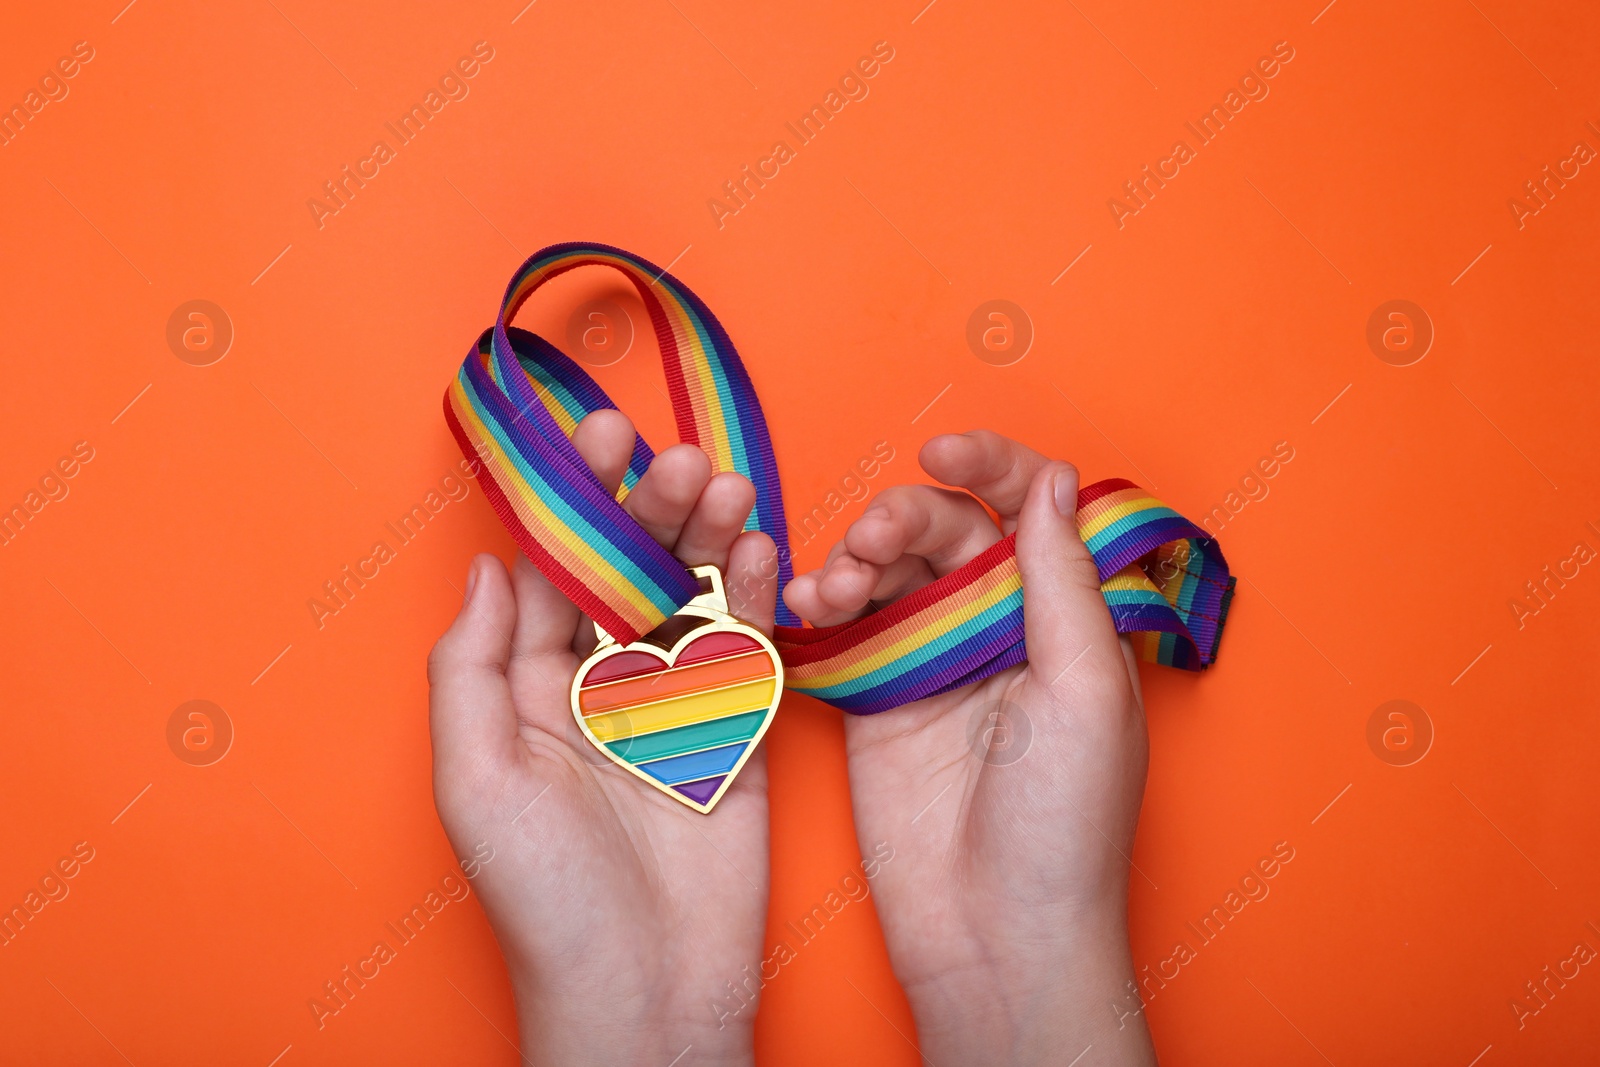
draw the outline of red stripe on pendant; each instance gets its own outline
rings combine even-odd
[[[670,667],[663,655],[637,650],[630,650],[613,655],[597,664],[584,678],[581,688],[587,688],[596,684],[665,671]],[[761,648],[759,643],[746,635],[730,632],[717,632],[695,640],[681,652],[671,666],[683,666],[755,651]]]
[[[698,639],[685,648],[675,661],[676,665],[685,665],[725,656],[757,650],[761,647],[757,641],[744,634],[725,631],[707,635]]]

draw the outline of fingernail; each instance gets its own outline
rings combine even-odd
[[[1055,473],[1053,491],[1057,510],[1063,517],[1075,518],[1077,507],[1077,481],[1070,468],[1062,468]]]
[[[478,578],[479,568],[478,562],[475,557],[470,564],[465,586],[464,600],[464,604],[470,604]]]

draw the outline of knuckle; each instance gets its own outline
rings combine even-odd
[[[440,638],[429,652],[426,665],[427,671],[427,678],[430,686],[437,685],[450,668],[449,655],[445,638]]]
[[[1030,585],[1035,585],[1041,590],[1052,587],[1063,592],[1070,590],[1073,597],[1089,594],[1099,597],[1101,585],[1097,565],[1085,549],[1080,553],[1050,553],[1048,557],[1019,558],[1025,592]]]
[[[875,501],[897,518],[903,517],[907,509],[915,509],[925,487],[909,485],[897,485],[886,488],[879,493]]]
[[[1063,574],[1074,584],[1084,588],[1099,592],[1101,584],[1097,566],[1092,557],[1086,551],[1080,555],[1074,555],[1062,561],[1060,565]]]
[[[953,519],[959,524],[965,524],[982,519],[987,520],[988,513],[983,504],[970,493],[956,490],[936,490],[937,505],[946,516]]]
[[[451,628],[439,637],[428,653],[426,664],[427,676],[430,686],[437,685],[448,680],[452,675],[459,674],[463,668],[470,667],[471,657],[470,646],[463,643],[463,636]]]
[[[970,430],[965,436],[977,442],[985,452],[992,452],[998,448],[1003,447],[1007,439],[996,432],[985,428]]]

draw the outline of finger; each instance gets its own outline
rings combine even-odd
[[[886,565],[907,554],[923,557],[938,577],[956,570],[1003,537],[981,505],[969,495],[927,486],[895,486],[880,494],[866,513],[849,527],[843,540],[853,556],[873,564]]]
[[[711,463],[705,453],[695,445],[677,444],[658,454],[627,497],[623,507],[660,544],[670,549],[678,542],[685,520],[689,517],[711,478]]]
[[[846,551],[833,558],[821,571],[817,591],[832,624],[842,620],[837,616],[854,617],[863,613],[869,606],[873,592],[882,577],[883,568],[858,558]]]
[[[879,580],[871,594],[871,604],[880,607],[900,599],[933,582],[938,577],[926,559],[915,555],[905,555],[882,569]]]
[[[796,577],[784,591],[784,598],[792,610],[816,626],[834,626],[862,617],[933,582],[935,576],[927,561],[917,556],[903,556],[886,567],[866,564],[846,554],[834,557],[824,568]],[[836,568],[834,560],[841,558],[847,561]]]
[[[612,409],[602,409],[590,413],[579,422],[572,438],[574,446],[608,490],[615,493],[631,460],[636,434],[632,423],[623,413]]]
[[[730,613],[769,636],[773,632],[777,590],[778,560],[775,545],[769,536],[758,531],[749,531],[737,536],[728,552],[725,586],[729,599]]]
[[[549,730],[564,727],[567,716],[567,689],[571,679],[570,650],[582,616],[578,608],[525,557],[519,557],[512,569],[511,586],[515,596],[513,628],[510,632],[510,660],[507,671],[519,714],[530,723]]]
[[[673,550],[675,556],[687,566],[711,564],[725,570],[729,565],[730,546],[743,530],[757,499],[755,488],[747,478],[734,472],[724,472],[711,477],[683,524],[682,531]]]
[[[511,655],[510,635],[516,614],[514,595],[504,566],[496,557],[486,554],[475,557],[469,568],[463,605],[450,628],[439,638],[428,658],[430,724],[436,772],[448,778],[464,777],[480,761],[506,758],[516,734],[516,723],[506,671]]]
[[[812,571],[796,575],[781,592],[786,603],[799,615],[817,625],[832,625],[821,621],[822,616],[830,610],[816,598],[818,585],[827,566],[847,551],[842,540],[833,543],[829,549],[823,566]],[[797,604],[807,605],[803,611]],[[791,599],[791,595],[800,599]]]
[[[919,462],[927,473],[942,483],[968,489],[1002,518],[1002,529],[1008,533],[1015,529],[1016,521],[1035,475],[1051,461],[1032,449],[989,430],[975,430],[965,434],[948,434],[932,438],[919,453]]]
[[[544,576],[533,563],[524,556],[519,556],[512,567],[511,580],[515,598],[515,628],[511,637],[513,667],[521,660],[535,660],[559,653],[566,649],[582,616],[579,608]]]
[[[858,613],[853,611],[847,612],[842,615],[820,598],[820,582],[828,566],[847,552],[841,539],[830,547],[823,566],[794,576],[780,592],[785,602],[797,615],[817,626],[836,625],[840,622],[847,621]]]
[[[834,622],[824,621],[823,617],[827,610],[820,600],[816,589],[820,576],[820,571],[795,576],[784,588],[781,594],[785,603],[797,616],[817,626],[836,625]]]
[[[1078,474],[1072,465],[1054,461],[1036,472],[1023,503],[1017,528],[1017,556],[1023,584],[1025,632],[1030,669],[1046,687],[1054,686],[1071,667],[1083,668],[1091,656],[1120,656],[1118,639],[1102,594],[1095,562],[1077,532],[1075,520]]]
[[[837,580],[838,573],[846,570],[844,565],[831,565],[825,568],[821,578],[820,593],[829,606],[838,610],[859,612],[869,607],[882,607],[936,580],[935,571],[923,557],[912,555],[903,555],[887,566],[868,565],[847,555],[843,559],[855,565],[855,574],[845,572],[843,581]]]

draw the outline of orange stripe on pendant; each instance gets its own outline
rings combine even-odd
[[[771,659],[763,649],[755,653],[734,656],[658,671],[608,684],[584,686],[579,693],[580,709],[584,715],[598,714],[618,708],[662,700],[699,691],[772,676],[775,672]]]

